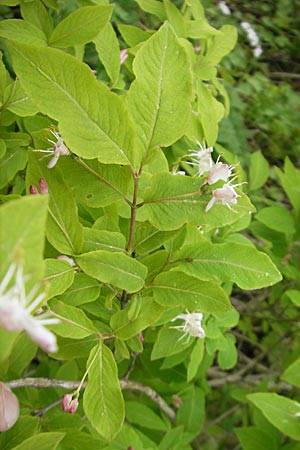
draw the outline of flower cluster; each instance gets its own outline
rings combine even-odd
[[[187,314],[180,314],[170,321],[173,321],[180,319],[184,321],[183,325],[175,326],[171,328],[182,330],[184,332],[183,336],[179,340],[180,342],[185,336],[189,336],[188,337],[187,341],[188,343],[191,337],[205,338],[205,332],[202,326],[203,313],[189,313],[187,310]]]
[[[26,331],[30,338],[38,344],[44,350],[52,353],[57,351],[56,336],[50,331],[44,327],[44,325],[60,323],[56,318],[50,318],[50,314],[46,312],[33,317],[32,314],[40,305],[45,296],[45,292],[36,296],[39,286],[37,285],[32,288],[30,292],[26,295],[25,285],[26,277],[23,276],[23,266],[12,263],[9,268],[0,285],[0,327],[8,331]]]
[[[193,159],[191,164],[198,167],[197,175],[201,176],[207,172],[207,176],[204,184],[212,185],[221,180],[225,182],[223,186],[212,191],[212,197],[205,209],[206,212],[212,208],[214,204],[219,202],[231,209],[230,204],[237,204],[237,198],[241,196],[236,193],[235,188],[243,183],[231,184],[234,178],[233,171],[234,167],[235,166],[220,162],[220,155],[215,163],[211,156],[213,149],[212,147],[207,148],[203,148],[201,144],[197,141],[200,148],[199,151],[191,153],[190,155]],[[230,181],[230,177],[233,177]]]
[[[62,137],[55,131],[51,129],[50,131],[55,138],[56,138],[56,142],[50,139],[46,139],[52,144],[53,144],[53,147],[48,149],[42,150],[34,150],[36,151],[44,153],[48,153],[53,156],[50,161],[47,165],[48,168],[51,169],[55,166],[60,156],[66,156],[71,154],[71,153],[64,143],[64,141]]]
[[[253,48],[253,54],[255,58],[258,58],[263,52],[262,48],[259,42],[259,38],[257,34],[249,22],[244,21],[240,23],[241,27],[245,30],[247,37],[251,47]]]

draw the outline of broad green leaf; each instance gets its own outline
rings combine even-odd
[[[200,19],[206,16],[205,15],[204,9],[200,1],[198,0],[189,0],[189,2],[188,2],[191,9],[192,14],[195,19]]]
[[[176,6],[171,0],[163,0],[163,4],[164,4],[167,16],[168,19],[175,32],[178,37],[185,37],[185,24],[184,19],[181,13]]]
[[[218,122],[223,118],[225,111],[224,107],[221,103],[216,100],[210,91],[202,82],[197,82],[198,97],[197,106],[201,123],[203,128],[206,142],[208,146],[212,146],[215,144],[218,134],[219,129],[218,126]]]
[[[71,158],[64,158],[59,164],[63,171],[65,180],[76,197],[85,205],[92,208],[105,207],[123,198],[122,193],[126,194],[131,175],[127,166],[120,167],[116,165],[105,164],[101,164],[96,160],[80,162]],[[77,183],[79,179],[81,182]]]
[[[48,299],[61,294],[66,291],[73,282],[74,278],[74,268],[67,262],[62,260],[52,259],[46,259],[46,268],[44,280],[49,285],[48,295]]]
[[[288,289],[288,290],[284,292],[284,296],[286,296],[290,299],[293,304],[299,307],[300,307],[300,291],[295,289]]]
[[[287,368],[281,376],[281,380],[282,379],[298,387],[300,383],[300,358],[298,358]]]
[[[3,450],[8,450],[12,448],[21,443],[28,438],[29,438],[37,433],[39,426],[39,417],[27,416],[20,416],[18,420],[12,429],[8,430],[4,433],[1,433],[0,438],[0,448]]]
[[[113,252],[117,251],[120,252],[125,252],[126,241],[125,237],[121,233],[84,227],[84,242],[82,252],[85,253],[92,251],[99,250],[105,250]]]
[[[89,336],[86,338],[78,340],[73,339],[65,338],[58,336],[57,342],[58,346],[58,352],[51,354],[51,357],[58,360],[69,360],[81,358],[87,358],[91,350],[99,340],[97,336]]]
[[[284,172],[281,172],[279,168],[275,166],[275,170],[280,180],[281,184],[287,195],[295,211],[298,212],[300,208],[300,170],[297,170],[287,156],[284,163]]]
[[[236,221],[255,210],[255,209],[246,196],[238,199],[237,205],[234,205],[234,211],[229,210],[225,205],[217,204],[208,212],[204,212],[206,207],[212,196],[207,194],[201,195],[200,187],[203,182],[203,178],[195,178],[178,175],[174,175],[167,173],[160,173],[153,176],[149,188],[145,189],[144,199],[143,212],[153,226],[163,231],[176,230],[186,223],[198,226],[202,226],[210,230],[222,226],[228,225]]]
[[[8,202],[0,208],[0,249],[1,259],[0,277],[4,276],[11,262],[21,256],[24,263],[26,273],[37,271],[36,276],[42,276],[43,268],[42,259],[43,261],[44,239],[48,199],[44,196],[28,196],[17,200],[13,200]]]
[[[187,339],[181,339],[183,335],[182,331],[174,329],[174,325],[171,321],[168,326],[161,328],[158,333],[152,350],[151,356],[151,360],[154,360],[179,354],[179,353],[186,352],[188,348],[192,345],[193,339],[189,341]]]
[[[247,397],[264,415],[272,424],[282,432],[293,439],[300,440],[300,428],[299,424],[300,408],[300,404],[297,402],[276,393],[256,393],[250,394]]]
[[[142,403],[135,401],[127,401],[125,404],[126,415],[126,419],[131,423],[138,424],[136,425],[154,430],[166,431],[167,427],[166,423],[150,408]]]
[[[255,152],[251,154],[250,159],[249,182],[249,190],[255,191],[264,185],[267,180],[269,176],[269,166],[267,161],[264,157],[260,150]]]
[[[40,433],[27,439],[12,449],[13,450],[36,450],[37,448],[40,450],[56,450],[60,442],[65,435],[65,433],[51,432],[47,432],[45,433]]]
[[[197,339],[197,340],[193,349],[190,355],[190,360],[188,364],[187,371],[187,382],[190,382],[196,375],[203,358],[204,354],[204,340],[202,339]]]
[[[1,50],[0,53],[0,103],[3,98],[4,91],[7,85],[10,81],[10,77],[8,72],[2,60],[3,56]]]
[[[176,271],[162,273],[156,277],[152,286],[154,298],[158,303],[164,306],[180,306],[194,312],[201,312],[216,313],[232,309],[229,299],[221,287],[216,284],[208,282],[201,282],[197,279]]]
[[[118,29],[122,37],[129,47],[133,47],[146,40],[151,36],[149,33],[137,27],[130,25],[120,24],[119,26],[118,24]]]
[[[217,244],[213,244],[206,242],[200,244],[184,246],[173,258],[178,260],[176,267],[191,276],[207,281],[212,280],[224,282],[228,281],[235,282],[241,289],[256,289],[268,286],[278,282],[282,278],[280,273],[267,255],[263,252],[259,252],[253,247],[233,243]]]
[[[163,21],[167,18],[164,6],[160,1],[156,0],[136,0],[136,1],[140,7],[140,8],[149,13],[154,15],[160,19],[162,21]]]
[[[118,78],[120,69],[120,52],[119,43],[116,34],[112,25],[109,22],[103,29],[93,40],[95,44],[99,57],[111,81],[111,85],[115,84]]]
[[[33,116],[38,113],[38,109],[36,107],[25,93],[22,88],[18,79],[15,82],[11,84],[5,89],[4,98],[5,108],[17,115],[23,117]]]
[[[130,318],[129,314],[131,304],[124,310],[119,311],[114,314],[111,318],[110,325],[116,336],[120,339],[126,340],[135,335],[136,335],[144,329],[155,323],[162,313],[164,308],[156,303],[150,298],[137,298],[137,300],[140,304],[139,307],[140,307],[138,315],[134,318]],[[131,298],[130,303],[133,302]]]
[[[39,108],[41,112],[48,115],[59,122],[59,129],[70,150],[79,156],[89,159],[97,158],[105,164],[121,164],[130,165],[134,146],[133,139],[133,133],[122,100],[105,86],[97,81],[90,68],[73,57],[59,50],[48,48],[39,48],[17,43],[10,43],[9,47],[13,58],[14,67],[24,89],[32,100]]]
[[[210,25],[209,24],[205,18],[206,17],[200,17],[202,18],[198,18],[195,20],[191,20],[186,23],[186,33],[190,38],[197,39],[206,39],[210,37],[215,36],[220,34],[220,31],[219,31]]]
[[[15,148],[7,147],[4,156],[0,160],[0,188],[4,187],[13,179],[17,172],[24,169],[26,165],[27,161],[27,152],[25,148]]]
[[[23,333],[18,335],[13,345],[12,351],[9,357],[9,377],[14,378],[21,377],[23,373],[26,368],[30,363],[34,357],[36,353],[37,348],[37,344],[32,341],[26,333]],[[4,345],[1,340],[2,345]]]
[[[235,428],[234,430],[242,446],[243,450],[267,450],[265,449],[274,450],[280,450],[274,438],[274,442],[271,436],[259,427],[243,427],[241,428]]]
[[[84,392],[83,399],[83,405],[85,413],[88,419],[100,435],[111,441],[120,430],[124,419],[124,403],[119,383],[117,367],[113,355],[107,346],[100,342],[97,346],[92,349],[86,366],[90,368],[89,372],[87,385]]]
[[[158,145],[169,146],[181,137],[185,132],[190,113],[191,89],[191,72],[188,57],[184,49],[180,45],[169,24],[165,23],[160,30],[145,42],[137,54],[133,66],[136,79],[131,85],[127,97],[130,114],[134,122],[137,134],[137,146],[140,150],[140,163],[146,158],[149,150]]]
[[[206,59],[215,65],[219,63],[224,56],[231,52],[231,50],[235,47],[237,39],[237,29],[231,25],[223,25],[219,31],[220,33],[216,36],[214,38],[212,43],[209,47],[206,53]]]
[[[177,425],[184,425],[184,430],[191,433],[198,434],[203,426],[205,419],[205,394],[203,390],[197,387],[192,386],[190,390],[189,388],[182,396],[183,402],[179,408],[177,413],[176,422]]]
[[[237,354],[237,350],[235,344],[235,337],[231,334],[227,334],[223,337],[222,335],[222,343],[219,349],[218,356],[218,363],[221,369],[226,370],[232,369],[235,365],[236,364],[238,355]]]
[[[179,427],[173,428],[167,431],[163,437],[159,444],[158,450],[170,450],[168,449],[178,450],[182,449],[184,444],[184,438],[182,441],[183,430],[183,426]]]
[[[61,449],[79,449],[98,450],[102,449],[107,448],[106,445],[107,441],[103,439],[99,436],[95,434],[93,436],[89,433],[85,432],[80,429],[76,429],[68,427],[67,433],[62,442]]]
[[[112,12],[113,7],[110,5],[101,5],[97,6],[88,6],[79,8],[73,12],[59,23],[53,31],[49,41],[50,45],[63,48],[83,44],[89,42],[105,27],[109,20]]]
[[[46,46],[46,37],[44,33],[40,29],[28,22],[23,20],[17,19],[8,19],[0,22],[0,37],[11,39],[17,42],[22,42],[26,41],[27,44],[39,46]]]
[[[28,2],[22,1],[21,4],[21,12],[22,16],[25,21],[30,23],[38,28],[49,38],[52,32],[53,28],[53,23],[52,18],[44,6],[43,3],[38,0]]]
[[[61,300],[66,304],[73,306],[76,306],[91,302],[98,298],[100,292],[100,288],[99,283],[95,279],[90,277],[83,273],[76,273],[72,286],[62,294],[59,298]]]
[[[159,248],[166,242],[167,242],[176,236],[177,231],[165,231],[161,231],[154,227],[148,222],[141,222],[136,224],[136,228],[134,236],[134,242],[133,247],[136,253],[141,255],[148,254],[154,250]]]
[[[14,344],[18,336],[18,332],[9,332],[1,328],[0,329],[0,339],[1,343],[0,350],[0,360],[1,366],[5,360],[9,357],[12,350]],[[1,367],[0,371],[3,368]]]
[[[93,277],[105,283],[109,283],[119,288],[124,289],[129,292],[133,292],[137,291],[143,287],[145,278],[147,274],[147,268],[136,260],[120,252],[108,252],[103,250],[99,250],[80,255],[75,259],[81,269],[88,275]]]
[[[72,255],[80,252],[83,241],[83,228],[79,221],[78,216],[77,207],[71,192],[68,186],[65,182],[61,173],[58,168],[52,169],[48,169],[46,160],[40,161],[36,155],[31,152],[30,157],[30,162],[27,171],[27,175],[26,179],[27,185],[32,184],[39,186],[38,180],[42,178],[46,181],[49,193],[49,211],[46,231],[48,240],[57,250],[63,254],[68,254]]]
[[[98,332],[94,326],[92,322],[81,309],[68,305],[66,305],[62,302],[54,300],[53,299],[50,303],[51,310],[56,313],[56,318],[58,315],[62,323],[50,327],[55,331],[55,333],[62,337],[76,339],[81,339],[96,333]]]
[[[295,230],[295,226],[293,217],[291,213],[285,207],[281,206],[269,206],[271,207],[266,207],[260,210],[255,216],[256,220],[273,230],[277,231],[281,233],[289,234],[293,234]]]

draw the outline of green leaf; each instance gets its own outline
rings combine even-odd
[[[249,190],[254,191],[258,189],[264,185],[267,180],[269,176],[269,166],[267,161],[262,154],[261,151],[257,151],[251,154],[250,157],[249,183]]]
[[[53,23],[52,18],[42,3],[38,0],[27,2],[21,1],[21,13],[26,22],[30,22],[30,23],[38,28],[45,33],[48,39],[53,29]]]
[[[107,346],[101,342],[97,346],[92,349],[87,364],[88,369],[90,366],[87,385],[84,392],[83,399],[83,405],[85,413],[88,419],[100,435],[111,441],[120,430],[124,419],[124,403],[119,383],[117,367],[113,355]]]
[[[39,48],[10,42],[9,47],[12,55],[15,70],[25,91],[39,108],[41,112],[48,115],[59,122],[59,128],[62,135],[71,151],[78,155],[88,159],[98,158],[103,163],[129,165],[133,158],[133,134],[126,110],[121,99],[102,84],[97,81],[89,67],[62,51],[50,48]]]
[[[163,0],[167,16],[168,19],[175,32],[178,37],[182,37],[184,38],[186,36],[184,19],[181,13],[175,5],[169,0]]]
[[[178,231],[170,231],[161,231],[154,227],[148,222],[142,222],[137,224],[134,236],[134,242],[133,247],[136,253],[143,255],[148,254],[157,249],[162,245],[170,240],[175,237]]]
[[[300,440],[300,428],[299,424],[300,404],[295,401],[274,393],[256,393],[247,395],[247,397],[263,414],[272,424],[282,432],[293,439]]]
[[[13,200],[8,202],[0,208],[0,250],[1,258],[0,279],[4,276],[11,262],[17,257],[21,255],[26,269],[26,273],[36,271],[36,276],[42,276],[43,268],[42,259],[43,261],[44,239],[48,199],[44,196],[28,196],[17,200]]]
[[[197,340],[193,349],[190,355],[190,360],[188,364],[187,371],[187,382],[190,382],[196,375],[203,358],[204,354],[204,340],[202,339],[197,339]]]
[[[119,311],[114,314],[111,318],[110,325],[115,335],[120,339],[126,340],[136,335],[143,330],[156,322],[159,318],[163,312],[164,308],[159,305],[150,298],[137,298],[137,302],[139,303],[139,311],[137,317],[130,318],[130,309],[133,299],[130,300],[129,307],[124,310]]]
[[[49,284],[48,299],[58,295],[66,291],[73,282],[74,278],[74,268],[67,262],[62,260],[52,259],[46,259],[46,270],[45,274],[44,281]]]
[[[140,8],[149,13],[154,15],[160,19],[162,21],[163,21],[167,18],[164,6],[160,1],[156,0],[136,0],[136,1],[140,7]]]
[[[114,85],[118,79],[120,70],[120,52],[119,43],[116,34],[112,25],[109,22],[103,29],[93,40],[95,44],[97,52],[102,63],[111,81],[110,85]]]
[[[54,300],[50,304],[51,310],[57,314],[62,319],[60,324],[51,326],[55,333],[62,337],[76,339],[81,339],[96,333],[97,335],[98,331],[94,326],[92,322],[81,309],[77,308],[73,306],[66,305],[62,302]]]
[[[269,228],[276,231],[287,234],[293,234],[295,231],[295,227],[294,220],[292,215],[285,207],[279,206],[269,206],[271,207],[266,207],[259,211],[255,216],[256,220],[263,224]]]
[[[20,416],[18,420],[12,429],[8,430],[4,433],[1,433],[0,438],[0,448],[3,450],[8,450],[12,448],[19,444],[23,441],[32,436],[35,435],[38,430],[39,426],[39,418],[30,416]]]
[[[235,428],[235,432],[242,446],[243,450],[266,450],[267,448],[270,450],[280,450],[275,440],[273,441],[270,435],[260,428],[258,427],[243,427],[241,428]]]
[[[138,424],[136,425],[154,430],[166,431],[167,427],[166,423],[150,408],[142,403],[135,401],[126,401],[125,405],[126,413],[126,419],[131,423]]]
[[[140,162],[147,157],[149,150],[157,145],[169,146],[181,137],[185,132],[190,113],[190,104],[192,92],[191,73],[188,58],[183,47],[181,47],[169,24],[165,23],[160,30],[145,42],[137,54],[133,66],[136,79],[131,85],[127,95],[128,107],[136,129],[137,139],[137,146],[140,150]]]
[[[299,386],[300,382],[300,358],[298,358],[285,370],[281,376],[281,379],[288,382],[289,383],[293,384],[295,386]]]
[[[223,289],[216,284],[207,282],[201,282],[197,279],[176,271],[162,273],[156,277],[152,286],[154,298],[158,303],[164,306],[180,306],[194,312],[202,312],[215,313],[233,309],[228,298]]]
[[[20,84],[19,80],[15,80],[15,82],[9,85],[5,90],[3,102],[5,104],[5,108],[17,115],[24,117],[32,116],[38,113],[38,109],[35,106],[30,100],[23,90]]]
[[[227,334],[222,338],[222,343],[219,349],[218,356],[218,363],[221,369],[226,370],[232,369],[235,365],[237,361],[237,350],[235,344],[235,337],[231,334]]]
[[[288,290],[284,292],[284,296],[286,296],[290,299],[293,304],[299,307],[300,307],[300,291],[295,289],[288,289]]]
[[[0,339],[1,343],[0,350],[0,359],[1,365],[5,365],[3,363],[10,355],[14,344],[17,338],[18,334],[18,332],[9,332],[1,328],[0,329]],[[3,372],[6,373],[6,370]]]
[[[222,104],[216,100],[208,88],[201,82],[197,82],[198,97],[197,107],[200,115],[200,119],[204,132],[206,142],[208,146],[214,146],[217,138],[219,129],[218,126],[218,122],[224,117],[225,110]]]
[[[17,42],[22,42],[26,41],[27,44],[39,46],[46,46],[47,42],[46,37],[42,31],[38,28],[30,23],[23,20],[17,19],[8,19],[0,22],[0,37],[11,39]]]
[[[203,242],[204,243],[190,245],[186,246],[172,257],[178,260],[176,267],[189,275],[205,281],[213,280],[225,282],[228,281],[235,282],[241,289],[256,289],[268,286],[276,283],[282,279],[280,272],[265,253],[259,252],[253,247],[234,243],[214,244]]]
[[[234,26],[230,25],[223,25],[219,31],[220,33],[214,37],[212,44],[209,47],[207,51],[205,56],[207,61],[212,63],[215,65],[219,63],[224,56],[231,52],[231,50],[235,47],[237,40],[237,30]]]
[[[209,24],[205,18],[206,17],[200,17],[202,18],[198,18],[195,20],[191,20],[187,22],[186,27],[186,32],[188,36],[194,39],[207,39],[210,37],[215,36],[220,34],[220,31],[219,31],[210,25]]]
[[[205,417],[205,394],[203,390],[199,388],[192,386],[190,390],[189,388],[183,396],[182,394],[183,402],[179,408],[177,413],[176,422],[177,425],[183,425],[186,432],[197,434],[199,433],[204,423]]]
[[[122,37],[129,47],[133,47],[144,41],[148,39],[151,35],[150,33],[140,29],[140,28],[131,25],[119,24],[118,29]]]
[[[57,250],[63,254],[68,254],[72,255],[80,252],[83,242],[83,228],[79,221],[77,207],[71,192],[68,186],[65,182],[61,173],[57,168],[51,170],[47,168],[45,160],[40,161],[36,155],[32,152],[29,157],[30,160],[26,176],[26,181],[27,185],[32,184],[38,186],[40,177],[46,181],[49,193],[49,212],[46,231],[48,240]]]
[[[172,321],[168,326],[161,328],[158,333],[152,350],[151,356],[151,360],[154,360],[179,354],[186,351],[193,343],[193,339],[188,342],[187,339],[183,339],[179,340],[183,336],[183,332],[179,330],[174,329]]]
[[[7,147],[4,156],[0,160],[0,189],[4,187],[13,179],[17,172],[24,169],[27,163],[27,153],[26,149],[22,148],[15,148]]]
[[[34,357],[36,353],[37,347],[36,343],[33,342],[26,333],[21,333],[23,334],[19,334],[14,342],[12,350],[9,359],[9,373],[10,377],[22,377],[23,372],[30,363]],[[1,344],[4,345],[4,342]]]
[[[37,448],[40,450],[56,450],[60,442],[65,435],[65,433],[51,432],[45,433],[40,433],[27,439],[12,449],[13,450],[36,450]]]
[[[83,273],[77,273],[75,276],[74,281],[71,287],[62,294],[59,298],[66,304],[73,306],[78,306],[87,303],[91,302],[97,299],[100,293],[100,288],[99,283],[95,279],[90,277]]]
[[[109,283],[131,293],[137,291],[143,287],[145,278],[147,274],[147,268],[137,261],[123,253],[117,252],[108,252],[103,250],[99,250],[81,255],[76,258],[76,261],[81,269],[87,274],[105,283]]]
[[[295,211],[298,212],[300,208],[300,170],[297,170],[287,156],[284,163],[284,172],[281,172],[279,168],[275,166],[275,170],[280,180],[281,184],[287,195]]]
[[[117,232],[113,232],[104,230],[100,230],[92,228],[84,228],[84,242],[82,252],[85,253],[96,250],[106,250],[112,252],[125,252],[126,240],[123,234]]]
[[[52,33],[49,42],[51,46],[63,48],[87,43],[91,41],[107,24],[111,16],[113,7],[110,5],[100,5],[98,6],[87,6],[79,8],[73,12],[59,23]]]
[[[237,205],[234,205],[234,211],[229,210],[225,205],[217,204],[206,214],[205,209],[212,195],[201,195],[200,187],[203,182],[202,178],[194,178],[180,175],[173,175],[169,173],[158,173],[152,177],[150,185],[145,191],[144,198],[143,213],[151,223],[155,227],[163,231],[176,230],[186,223],[207,228],[208,230],[231,224],[255,209],[246,196],[238,199]]]

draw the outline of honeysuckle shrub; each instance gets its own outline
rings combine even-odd
[[[222,414],[217,388],[237,362],[236,335],[229,330],[247,328],[247,320],[238,321],[249,292],[274,285],[280,281],[282,268],[272,249],[256,250],[263,236],[256,223],[285,227],[278,219],[289,211],[259,213],[251,226],[252,215],[261,204],[254,195],[251,203],[248,194],[262,187],[268,176],[268,167],[261,156],[254,156],[248,179],[231,150],[217,143],[220,122],[228,115],[230,106],[222,78],[222,59],[236,46],[236,28],[227,24],[217,30],[207,22],[202,5],[198,0],[186,1],[179,10],[174,2],[141,0],[137,4],[144,10],[146,27],[119,23],[116,19],[119,5],[106,1],[57,3],[53,1],[12,2],[22,18],[9,18],[16,10],[6,9],[7,18],[0,23],[0,35],[3,39],[3,62],[0,67],[1,195],[0,224],[1,230],[0,375],[8,397],[13,399],[13,411],[8,402],[0,404],[4,417],[15,417],[17,395],[20,406],[20,417],[12,429],[8,424],[0,439],[2,448],[31,448],[160,449],[218,448],[210,435],[219,433],[218,422],[205,425],[206,412],[210,417],[210,402],[206,407],[206,397],[212,400],[218,416]],[[239,402],[252,402],[274,426],[287,435],[297,439],[299,403],[288,403],[282,421],[274,420],[274,408],[292,400],[253,394],[245,398],[249,391],[231,396]],[[297,227],[297,197],[289,183],[291,169],[288,159],[284,174],[278,172],[282,185],[294,208],[295,234]],[[242,428],[236,433],[245,449],[246,433],[260,433],[265,423],[261,417],[255,422],[256,430]],[[295,302],[295,294],[282,289],[283,301]],[[271,337],[279,330],[273,323]],[[271,412],[266,411],[265,403],[272,405]]]

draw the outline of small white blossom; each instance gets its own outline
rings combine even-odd
[[[257,34],[249,22],[241,22],[240,24],[241,26],[245,31],[249,42],[251,47],[253,47],[253,53],[256,58],[258,58],[262,53],[262,48],[259,43],[259,38]]]
[[[45,296],[44,292],[36,297],[38,289],[38,285],[34,286],[27,296],[25,286],[26,277],[23,276],[23,270],[22,266],[12,263],[9,268],[0,285],[0,326],[8,331],[26,331],[30,338],[46,351],[52,353],[57,351],[56,337],[53,333],[45,328],[44,325],[59,323],[59,320],[50,317],[50,313],[44,313],[38,316],[33,317],[31,314],[36,310]]]
[[[128,50],[126,49],[124,49],[120,51],[120,64],[122,64],[127,60],[128,56]]]
[[[225,1],[219,1],[218,4],[218,6],[220,10],[223,14],[228,16],[231,15],[231,11],[229,7],[228,6]]]
[[[52,144],[53,144],[53,147],[48,149],[42,150],[34,150],[39,152],[52,154],[53,156],[47,166],[51,170],[56,164],[60,156],[66,156],[71,154],[71,153],[64,143],[64,141],[62,137],[56,131],[50,130],[50,131],[55,138],[56,138],[56,142],[50,139],[46,139]]]
[[[190,337],[196,337],[204,339],[205,335],[205,332],[202,326],[203,313],[189,313],[188,310],[186,314],[180,314],[170,321],[173,321],[180,319],[184,321],[183,325],[177,326],[172,327],[172,328],[180,330],[184,332],[183,336],[179,340],[179,341],[188,335],[187,343],[188,341],[189,343]]]
[[[233,185],[229,184],[231,183],[225,183],[222,188],[219,188],[212,191],[212,198],[207,205],[205,209],[205,212],[209,211],[213,206],[215,203],[220,202],[224,205],[225,205],[230,209],[232,209],[229,204],[237,204],[237,198],[242,196],[237,194],[234,188],[242,184],[240,183]]]
[[[202,147],[202,146],[198,140],[197,143],[199,145],[200,149],[199,151],[194,152],[189,155],[193,157],[193,162],[189,163],[196,166],[197,166],[198,172],[197,170],[197,175],[201,176],[206,172],[210,170],[214,163],[210,153],[214,152],[212,147],[206,148]]]
[[[209,173],[207,177],[207,184],[211,185],[215,183],[220,180],[227,181],[230,176],[232,175],[232,171],[234,167],[234,166],[219,162],[219,156],[216,164],[215,164],[210,168]]]

